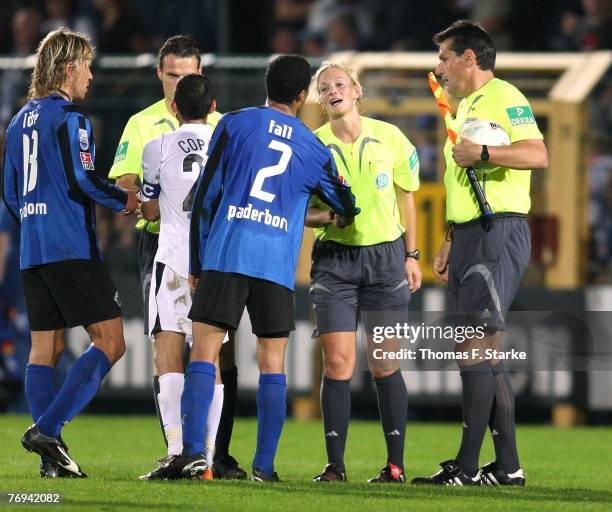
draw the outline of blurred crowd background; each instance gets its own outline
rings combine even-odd
[[[33,54],[42,36],[61,25],[90,34],[99,56],[155,54],[166,37],[179,33],[192,34],[204,52],[221,56],[268,56],[274,53],[301,53],[311,58],[314,65],[330,53],[340,51],[402,51],[433,52],[432,35],[460,17],[477,21],[492,34],[499,51],[526,52],[587,52],[612,49],[612,0],[184,0],[172,2],[165,0],[1,0],[0,5],[0,65],[4,57],[26,57]],[[582,173],[589,175],[589,246],[585,270],[585,284],[612,284],[612,75],[609,71],[590,96],[590,128]],[[163,97],[151,63],[145,70],[119,66],[112,72],[94,69],[94,83],[85,106],[94,121],[97,143],[97,171],[104,176],[108,173],[121,132],[129,116]],[[28,331],[22,303],[15,304],[13,289],[19,286],[16,274],[9,271],[17,256],[14,227],[2,223],[0,231],[0,382],[13,373],[19,381],[21,355],[2,343],[21,330],[21,337]],[[122,288],[138,290],[134,219],[98,209],[99,240],[116,280]],[[249,67],[248,61],[244,69],[223,70],[212,67],[207,72],[217,86],[219,110],[223,112],[264,102],[262,63]],[[8,64],[0,66],[0,148],[7,123],[25,101],[30,70]],[[439,180],[437,117],[425,115],[418,117],[409,136],[419,151],[422,181]],[[140,316],[140,305],[137,300],[128,307],[127,316]],[[14,396],[12,388],[0,387],[0,405],[5,395]]]
[[[478,20],[493,35],[499,51],[586,51],[610,48],[612,44],[612,3],[608,0],[387,0],[383,2],[375,0],[184,0],[176,2],[161,0],[2,0],[0,7],[0,53],[22,55],[31,53],[41,35],[62,25],[90,34],[101,54],[138,53],[156,51],[161,41],[176,33],[192,33],[207,53],[302,53],[309,56],[319,56],[339,50],[382,51],[394,50],[415,51],[431,51],[431,34],[459,18]]]

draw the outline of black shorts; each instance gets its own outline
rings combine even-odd
[[[290,331],[295,330],[293,291],[277,283],[240,274],[211,271],[203,271],[200,276],[189,317],[193,321],[204,323],[229,330],[237,330],[246,305],[250,318],[253,332],[256,336],[264,338],[279,338],[288,337]]]
[[[505,316],[511,305],[523,275],[530,261],[531,241],[529,226],[524,214],[502,214],[493,218],[491,226],[488,230],[478,221],[456,225],[453,229],[453,240],[449,257],[449,279],[448,283],[450,310],[467,315],[472,324],[482,325],[490,332],[505,329]]]
[[[407,321],[408,304],[411,296],[405,271],[405,241],[400,237],[394,241],[368,246],[349,246],[333,242],[315,241],[312,256],[310,296],[314,306],[316,326],[312,336],[333,332],[356,332],[360,316],[363,324],[391,325]],[[366,325],[368,332],[372,326]]]
[[[67,260],[39,266],[21,271],[30,327],[32,331],[56,330],[66,327],[85,326],[121,316],[119,296],[109,272],[104,262],[93,260]]]
[[[148,336],[149,300],[149,293],[152,277],[154,259],[158,248],[159,235],[155,234],[143,229],[140,234],[138,249],[138,257],[139,273],[143,303],[144,325],[144,333]]]

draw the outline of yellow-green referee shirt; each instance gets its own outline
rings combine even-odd
[[[328,122],[314,133],[332,152],[341,179],[350,185],[356,198],[356,204],[361,210],[360,215],[356,216],[353,224],[343,229],[339,229],[332,225],[315,229],[316,236],[322,241],[330,241],[353,246],[366,246],[396,240],[405,232],[401,222],[394,188],[394,184],[406,191],[416,191],[419,187],[419,159],[415,148],[395,125],[361,116],[362,126],[362,133],[354,143],[345,144],[334,135]],[[309,206],[324,209],[329,208],[314,195]]]
[[[518,89],[508,82],[495,78],[460,102],[455,119],[455,127],[458,134],[465,123],[480,119],[498,122],[508,134],[511,143],[529,139],[543,139],[528,101]],[[504,212],[528,213],[530,206],[530,171],[496,167],[487,167],[486,171],[477,169],[477,174],[493,213]],[[444,150],[446,165],[444,181],[446,189],[446,214],[448,222],[461,223],[478,218],[481,213],[468,181],[465,169],[458,166],[452,158],[452,143],[447,139]]]
[[[114,179],[126,174],[138,174],[143,180],[142,159],[143,150],[146,143],[159,136],[173,131],[178,128],[179,124],[175,116],[167,109],[164,98],[156,103],[132,116],[127,122],[115,154],[114,162],[109,173],[109,178]],[[136,229],[143,229],[158,234],[160,221],[150,222],[142,219],[136,225]],[[218,112],[214,112],[208,116],[208,123],[214,128],[217,124],[221,116]]]

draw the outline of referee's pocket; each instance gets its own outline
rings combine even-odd
[[[512,232],[512,223],[501,220],[494,221],[491,227],[488,231],[482,226],[482,242],[483,254],[488,262],[497,262],[502,256],[510,240],[510,235]]]

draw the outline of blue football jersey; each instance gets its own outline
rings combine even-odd
[[[209,147],[209,159],[199,178],[193,202],[190,235],[190,272],[197,277],[202,269],[241,274],[271,281],[293,290],[296,264],[303,233],[304,221],[310,196],[315,193],[339,215],[352,216],[356,214],[355,199],[349,187],[340,182],[331,153],[299,119],[268,107],[255,107],[227,114],[222,118],[215,131]]]
[[[12,120],[7,130],[2,185],[2,196],[10,212],[21,225],[20,265],[22,269],[53,262],[74,259],[101,259],[95,232],[95,202],[120,212],[125,206],[128,197],[125,192],[97,176],[95,172],[95,154],[93,133],[90,121],[75,105],[57,94],[29,101]]]

